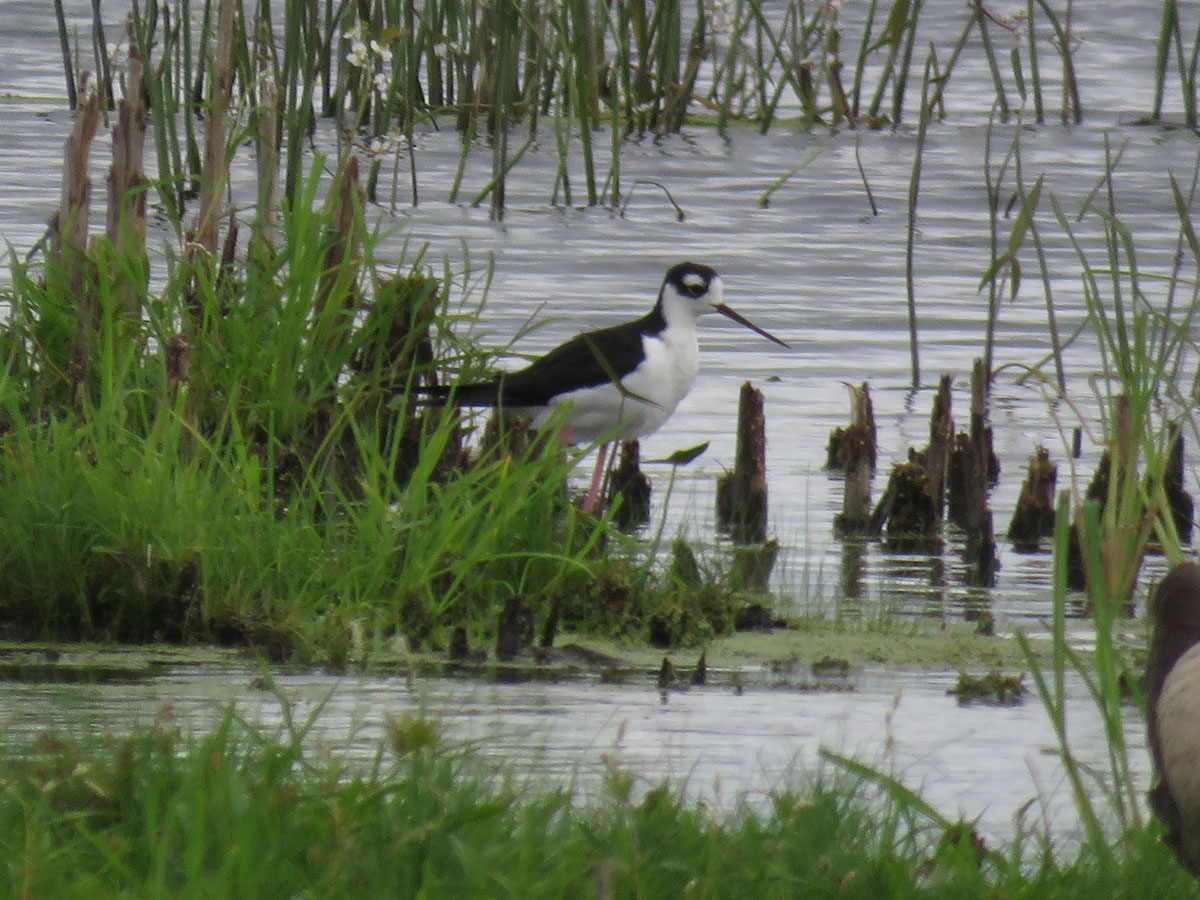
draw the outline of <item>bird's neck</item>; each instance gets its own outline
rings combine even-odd
[[[661,328],[669,328],[683,332],[694,332],[697,313],[695,301],[683,298],[669,291],[664,291],[650,316],[656,315]]]

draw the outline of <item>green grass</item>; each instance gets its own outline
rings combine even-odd
[[[519,784],[441,739],[435,723],[406,717],[394,720],[374,763],[351,767],[328,755],[301,749],[309,722],[292,722],[280,735],[264,735],[230,717],[203,738],[184,738],[166,713],[155,725],[130,736],[82,741],[50,735],[0,760],[0,895],[14,897],[430,898],[435,897],[631,897],[1024,898],[1191,897],[1195,885],[1171,860],[1153,827],[1132,828],[1113,843],[1114,866],[1100,865],[1087,850],[1053,852],[1042,838],[1026,835],[1007,847],[976,845],[969,825],[945,820],[913,795],[897,791],[880,797],[869,778],[825,777],[777,791],[765,802],[720,811],[688,799],[677,786],[641,783],[630,773],[612,768],[599,795],[585,800],[548,784]]]
[[[456,334],[484,305],[491,273],[442,262],[439,273],[420,248],[396,261],[375,256],[381,234],[368,228],[353,156],[328,176],[318,155],[274,223],[273,237],[258,229],[243,250],[230,229],[219,261],[190,245],[168,254],[151,290],[143,248],[96,238],[88,248],[11,261],[10,317],[0,324],[0,502],[0,634],[16,639],[128,641],[217,641],[253,646],[273,659],[343,664],[392,649],[400,637],[413,649],[441,650],[456,629],[465,628],[474,644],[492,640],[499,611],[515,597],[532,610],[538,628],[556,617],[564,626],[637,640],[652,631],[661,645],[696,645],[731,630],[740,596],[724,575],[689,581],[656,565],[659,540],[644,546],[572,504],[566,484],[579,452],[559,449],[552,427],[527,446],[470,434],[482,420],[463,422],[456,409],[425,406],[416,388],[449,377],[483,377],[495,360]]]
[[[498,612],[511,597],[525,601],[540,626],[558,609],[562,625],[637,640],[651,628],[666,645],[694,645],[731,630],[739,595],[720,573],[689,582],[656,566],[657,543],[644,547],[571,503],[566,484],[579,452],[560,450],[551,430],[522,450],[472,438],[456,410],[423,406],[413,388],[437,378],[481,376],[494,361],[477,346],[457,339],[458,325],[482,308],[491,274],[443,263],[438,273],[420,249],[398,262],[375,257],[379,234],[368,230],[351,163],[326,179],[318,156],[296,200],[283,204],[276,242],[256,239],[235,259],[217,264],[197,253],[168,254],[166,271],[153,289],[121,249],[100,237],[86,253],[11,261],[12,287],[3,294],[14,314],[0,325],[0,632],[15,639],[229,642],[254,646],[273,659],[340,663],[389,648],[398,637],[416,649],[442,649],[454,628],[465,627],[475,643],[492,639]],[[96,327],[81,326],[80,292],[92,299]],[[135,317],[121,298],[129,285],[139,285]]]

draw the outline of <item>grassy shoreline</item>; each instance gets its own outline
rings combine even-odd
[[[1018,832],[1010,846],[985,846],[967,823],[950,822],[901,791],[879,793],[843,775],[777,791],[766,806],[739,804],[729,813],[709,809],[668,784],[645,784],[613,765],[601,798],[580,802],[567,790],[512,782],[475,756],[441,741],[435,722],[409,718],[394,719],[373,766],[349,768],[334,756],[305,753],[299,744],[311,720],[274,739],[228,717],[207,736],[185,738],[166,711],[153,726],[128,737],[77,740],[46,733],[34,745],[0,759],[0,894],[16,897],[423,897],[707,897],[968,898],[1189,897],[1195,885],[1171,860],[1153,824],[1115,835],[1111,858],[1097,859],[1087,849],[1063,851],[1053,836]]]

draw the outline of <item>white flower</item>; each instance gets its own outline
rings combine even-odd
[[[363,27],[361,22],[356,22],[353,27],[343,32],[342,35],[343,39],[361,43],[363,39]]]
[[[373,84],[375,89],[381,93],[386,93],[389,89],[391,81],[388,75],[383,72],[377,72],[373,78]]]
[[[367,143],[367,148],[370,153],[377,157],[389,155],[399,150],[406,149],[408,145],[407,139],[398,127],[392,129],[386,136],[380,135],[374,137]]]
[[[357,39],[352,42],[350,51],[346,57],[347,62],[353,66],[362,68],[367,66],[369,59],[367,44]]]
[[[385,64],[390,63],[392,59],[392,51],[388,48],[379,44],[377,40],[372,39],[370,42],[370,47],[373,53],[377,55]]]

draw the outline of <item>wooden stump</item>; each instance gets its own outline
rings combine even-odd
[[[947,471],[954,433],[954,423],[952,415],[951,376],[945,373],[940,380],[930,419],[930,442],[924,454],[926,484],[936,523],[941,523],[945,505],[945,491]]]
[[[926,469],[918,453],[910,461],[894,465],[886,489],[872,516],[871,529],[872,533],[882,533],[886,527],[887,542],[896,549],[920,549],[936,536],[939,517],[934,505]]]
[[[1043,446],[1038,446],[1030,458],[1026,477],[1021,486],[1016,506],[1006,535],[1018,551],[1033,551],[1037,549],[1041,538],[1051,536],[1054,530],[1057,465],[1050,460],[1049,451]]]
[[[520,457],[527,453],[535,438],[536,432],[529,427],[529,419],[506,410],[496,409],[489,416],[485,424],[480,441],[480,457],[487,457],[494,452],[501,458],[507,456]]]
[[[984,469],[989,484],[996,484],[1000,474],[1000,464],[994,451],[992,427],[987,424],[987,402],[990,395],[990,374],[985,367],[984,360],[975,359],[972,371],[970,430],[971,441],[980,459],[986,462]]]
[[[875,469],[877,449],[877,434],[868,384],[864,382],[859,387],[846,383],[851,395],[851,423],[845,428],[837,427],[831,433],[828,441],[826,469],[843,470],[848,468],[851,461],[865,457],[869,458],[871,471]]]
[[[1080,534],[1083,524],[1077,518],[1069,532],[1068,547],[1068,566],[1067,581],[1069,589],[1079,591],[1087,590],[1087,575]],[[1095,472],[1085,492],[1085,500],[1095,500],[1100,506],[1101,515],[1107,499],[1111,474],[1111,454],[1107,450],[1102,453]]]
[[[927,547],[930,541],[937,538],[943,516],[947,470],[953,436],[953,419],[951,413],[951,377],[943,374],[934,401],[930,419],[930,443],[924,451],[916,451],[910,448],[908,461],[894,465],[883,495],[873,511],[866,530],[871,534],[881,534],[886,528],[887,542],[895,548],[906,550]]]
[[[1177,535],[1181,543],[1190,543],[1192,535],[1194,503],[1192,496],[1184,489],[1184,449],[1182,432],[1178,423],[1171,423],[1172,441],[1169,460],[1164,476],[1164,488],[1173,519]]]
[[[990,382],[981,360],[976,360],[972,375],[970,429],[955,436],[947,470],[948,515],[964,532],[963,553],[969,583],[988,586],[993,583],[998,563],[991,514],[987,502],[988,488],[998,467],[993,462],[991,431],[987,424],[987,395]]]
[[[551,601],[550,608],[541,630],[538,643],[539,649],[548,650],[553,647],[562,611],[563,599],[562,594],[555,594]]]
[[[859,388],[847,384],[851,394],[851,424],[845,429],[837,428],[831,433],[828,448],[827,469],[841,469],[844,473],[843,508],[834,521],[836,531],[841,534],[862,533],[869,526],[871,510],[871,483],[876,464],[877,441],[873,410],[866,382]]]
[[[534,612],[521,597],[513,595],[507,598],[498,618],[497,629],[496,656],[499,660],[506,661],[514,659],[523,651],[532,647],[534,630]]]
[[[643,525],[649,520],[650,510],[651,482],[640,469],[640,446],[637,440],[621,442],[619,462],[612,473],[607,502],[611,506],[618,497],[621,501],[615,510],[614,521],[619,529],[629,531]]]
[[[739,401],[738,430],[734,470],[719,478],[716,492],[717,520],[718,528],[729,533],[736,543],[762,543],[766,537],[768,514],[768,496],[766,475],[764,395],[748,381],[742,385]]]

